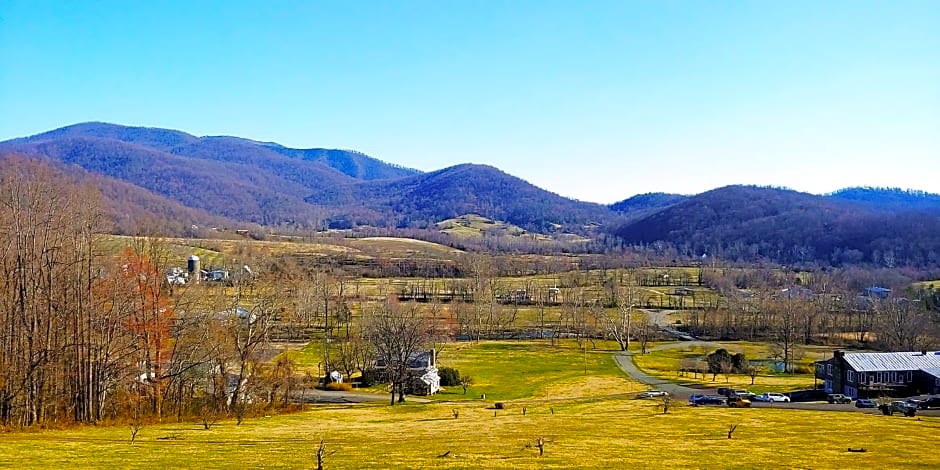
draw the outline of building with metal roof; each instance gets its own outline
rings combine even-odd
[[[823,380],[826,391],[830,393],[841,393],[854,398],[868,398],[886,396],[898,397],[936,393],[940,393],[940,351],[869,353],[850,353],[835,351],[832,359],[816,362],[816,378]]]
[[[859,372],[897,371],[920,370],[930,368],[940,368],[940,351],[928,352],[900,352],[878,353],[845,353],[844,357],[849,366]]]

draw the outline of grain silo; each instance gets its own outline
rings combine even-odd
[[[191,255],[188,260],[187,266],[190,277],[190,282],[200,282],[201,272],[200,258],[196,255]]]

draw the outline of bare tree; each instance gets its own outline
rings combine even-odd
[[[637,338],[640,343],[641,350],[641,354],[646,354],[648,349],[649,342],[652,341],[655,334],[655,327],[650,323],[648,315],[644,313],[639,318],[636,326]]]
[[[380,367],[384,367],[385,377],[391,388],[390,404],[394,405],[397,392],[399,401],[403,402],[411,375],[409,363],[413,355],[427,349],[430,345],[433,331],[430,324],[414,302],[402,305],[390,297],[364,318],[364,337],[372,344],[376,353],[376,359]]]
[[[757,362],[752,361],[748,363],[746,370],[747,375],[749,376],[751,380],[750,384],[754,385],[756,377],[759,376],[763,369],[763,365]]]
[[[468,389],[473,383],[473,379],[471,376],[467,375],[461,375],[459,379],[463,392],[465,395]]]
[[[627,285],[620,284],[617,288],[615,296],[617,311],[616,315],[612,317],[606,314],[603,316],[605,329],[609,337],[616,341],[622,351],[627,351],[630,345],[632,330],[632,319],[635,308],[640,299],[640,295],[639,288],[636,284],[632,275],[626,279]]]
[[[884,348],[890,351],[917,351],[926,350],[930,345],[930,320],[923,302],[902,297],[890,297],[875,304],[878,311],[877,320],[874,326],[878,342],[883,344]]]
[[[800,306],[797,302],[789,298],[776,302],[776,314],[774,320],[774,335],[772,341],[772,346],[776,348],[784,365],[784,372],[791,372],[797,342],[801,338],[799,326]]]

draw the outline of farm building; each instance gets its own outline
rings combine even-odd
[[[873,398],[883,396],[894,396],[899,397],[926,394],[940,393],[940,351],[869,353],[848,353],[835,350],[833,359],[815,362],[815,377],[823,381],[825,390],[829,393],[841,393],[854,398]]]
[[[423,352],[413,353],[409,355],[408,362],[409,375],[411,376],[411,382],[409,385],[408,393],[415,395],[429,395],[434,394],[440,391],[440,377],[435,363],[436,352],[433,350]],[[376,360],[375,368],[380,372],[384,371],[386,367],[385,362],[381,359]]]

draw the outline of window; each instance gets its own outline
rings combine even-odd
[[[907,382],[909,383],[913,381],[912,372],[913,371],[908,371],[907,374]]]
[[[851,370],[850,369],[847,373],[847,381],[850,382],[855,382],[855,372]]]
[[[832,364],[827,364],[826,367],[826,374],[830,376],[832,375]]]

